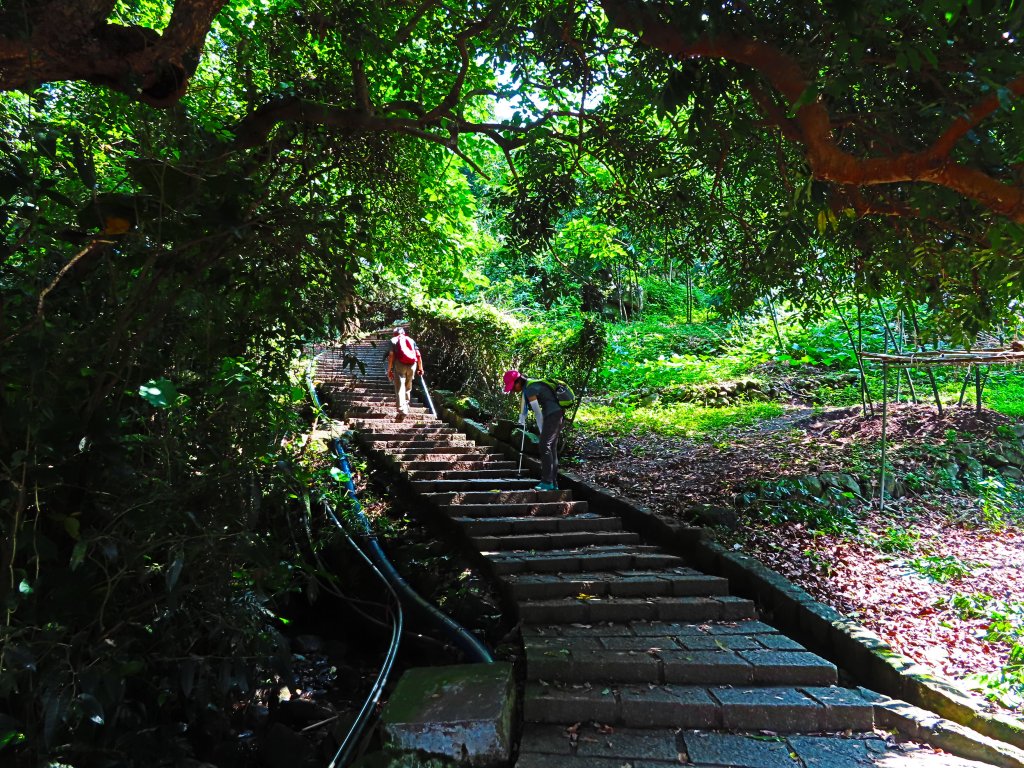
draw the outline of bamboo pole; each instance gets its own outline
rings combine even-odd
[[[880,300],[876,298],[876,303],[883,325],[883,332],[884,338],[892,340],[893,347],[896,353],[902,355],[903,351],[892,331]],[[916,392],[911,378],[909,368],[904,368],[909,388],[913,401],[917,402]],[[897,372],[896,393],[896,402],[899,402],[900,378],[900,371]]]
[[[975,365],[975,378],[976,400],[976,413],[980,414],[982,409],[982,390],[981,365]]]
[[[940,418],[943,416],[943,410],[941,400],[934,373],[930,366],[926,368]],[[911,305],[910,310],[910,314],[914,330],[915,338],[923,352],[924,348],[923,342],[920,337],[920,332],[917,320],[916,313]]]
[[[831,298],[833,306],[843,325],[856,358],[860,377],[860,391],[862,403],[862,415],[867,415],[868,409],[869,393],[867,387],[866,376],[862,358],[861,351],[855,341],[851,329],[842,312],[834,295]]]
[[[881,459],[879,477],[879,513],[884,512],[885,498],[885,484],[887,425],[888,369],[888,364],[883,362],[882,368],[883,382],[882,409],[881,448]]]

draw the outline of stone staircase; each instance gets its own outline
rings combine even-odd
[[[317,380],[323,381],[333,417],[344,419],[377,458],[394,466],[412,489],[450,518],[479,550],[516,604],[525,648],[526,682],[522,710],[524,721],[518,767],[678,765],[708,731],[768,731],[776,735],[871,730],[873,708],[857,691],[837,686],[837,668],[758,619],[754,603],[728,594],[727,580],[699,572],[678,557],[641,541],[638,534],[623,529],[621,519],[595,512],[567,491],[534,491],[538,478],[518,475],[517,465],[496,448],[478,445],[419,406],[402,422],[397,422],[394,392],[384,373],[385,338],[369,338],[345,348],[365,363],[365,373],[342,370],[340,350],[328,350],[318,360]]]

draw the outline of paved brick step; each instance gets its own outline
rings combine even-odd
[[[728,594],[728,583],[726,579],[707,575],[688,567],[673,567],[665,569],[645,571],[623,570],[572,574],[515,574],[505,577],[516,600],[552,599],[577,596],[583,594],[599,597],[676,596],[707,596]]]
[[[474,444],[463,446],[448,446],[440,445],[430,448],[397,448],[386,452],[397,460],[409,461],[424,460],[428,461],[459,460],[473,460],[487,456],[503,456],[497,450],[483,446],[478,446]]]
[[[527,490],[525,491],[513,491],[500,493],[486,492],[475,493],[471,492],[453,493],[428,493],[423,495],[429,500],[440,506],[449,505],[476,505],[527,504],[554,502],[567,502],[572,500],[572,491],[545,491]]]
[[[562,517],[582,515],[588,513],[589,505],[584,501],[563,501],[561,502],[547,502],[516,504],[503,504],[499,502],[491,504],[469,504],[441,505],[441,509],[453,517],[475,518],[498,517]]]
[[[365,383],[359,384],[350,384],[342,388],[335,388],[332,393],[334,397],[347,401],[369,400],[374,401],[385,401],[389,399],[394,401],[396,394],[393,384],[386,382],[378,384]],[[420,393],[413,391],[414,396]]]
[[[340,409],[343,414],[350,417],[360,417],[364,419],[392,419],[396,416],[395,407],[393,404],[386,406],[351,406],[340,403]],[[429,411],[425,407],[411,406],[406,418],[429,415]]]
[[[427,480],[418,480],[412,481],[412,487],[420,493],[429,492],[462,491],[484,491],[495,490],[499,491],[514,490],[523,490],[533,488],[539,481],[535,478],[497,478],[493,479]]]
[[[455,462],[473,462],[500,461],[504,458],[498,455],[472,451],[473,452],[442,454],[425,454],[408,458],[395,452],[387,452],[385,455],[388,460],[404,471],[411,471],[426,468],[421,465],[430,465],[435,463],[444,462],[449,466]]]
[[[357,391],[350,389],[337,390],[332,393],[332,400],[351,405],[373,405],[396,404],[396,395],[394,390],[390,388],[370,391],[364,390]],[[418,392],[413,392],[413,400],[419,400],[420,396]]]
[[[483,552],[523,550],[531,551],[560,549],[574,547],[602,546],[620,544],[637,544],[640,540],[638,533],[617,530],[606,531],[585,531],[561,533],[523,534],[500,536],[472,536],[473,543]]]
[[[428,414],[415,417],[410,417],[400,422],[395,420],[393,414],[386,418],[367,419],[359,417],[346,419],[353,429],[372,432],[393,432],[405,429],[414,430],[426,427],[434,427],[443,423],[439,419]]]
[[[582,686],[528,682],[524,691],[523,714],[527,723],[560,724],[561,741],[568,747],[564,726],[589,721],[628,728],[658,728],[745,731],[769,730],[778,733],[821,733],[845,731],[865,732],[873,729],[873,707],[857,690],[832,686],[741,686],[737,687],[666,685],[597,684]],[[537,750],[536,728],[526,724],[520,747],[520,753]],[[522,757],[516,768],[523,766]]]
[[[542,551],[504,551],[492,552],[486,555],[494,571],[500,575],[516,573],[577,573],[607,570],[647,570],[685,565],[680,558],[667,554],[657,547],[646,545],[612,545]]]
[[[453,517],[454,521],[460,523],[468,534],[473,537],[490,536],[505,536],[519,534],[590,531],[614,531],[621,530],[621,519],[617,517],[601,517],[595,514],[585,513],[584,515],[569,517],[489,517],[481,519],[469,517]]]
[[[669,622],[674,621],[687,622],[732,621],[753,618],[757,611],[751,601],[727,595],[676,597],[672,596],[584,598],[577,597],[545,600],[525,600],[517,602],[520,620],[529,624],[614,622],[656,621]]]
[[[762,647],[733,649],[725,646],[708,649],[690,649],[658,640],[654,644],[651,638],[548,637],[527,639],[525,643],[528,679],[569,682],[628,682],[654,684],[719,685],[803,685],[828,686],[837,683],[836,666],[808,650],[780,650]],[[710,601],[704,598],[673,598],[678,604],[703,603],[702,610]],[[715,598],[715,602],[737,598]],[[587,601],[593,608],[598,601]]]
[[[376,450],[385,450],[391,453],[412,449],[425,449],[430,450],[442,448],[477,448],[476,443],[468,439],[455,439],[445,435],[439,436],[435,439],[422,439],[417,435],[413,435],[409,438],[404,440],[374,441],[370,444]]]
[[[396,441],[401,442],[429,437],[439,439],[458,435],[458,439],[465,439],[464,435],[453,428],[445,427],[422,427],[414,430],[390,432],[380,432],[368,433],[363,436],[364,440],[371,443]]]
[[[389,396],[383,394],[378,397],[366,397],[352,398],[336,395],[331,395],[331,402],[336,406],[354,412],[358,409],[379,410],[390,408],[395,408],[397,404],[395,396],[392,392]],[[411,402],[414,407],[426,408],[426,404],[414,397]]]
[[[485,454],[480,458],[466,460],[465,456],[473,456],[467,453],[456,461],[433,461],[428,459],[406,460],[396,460],[403,469],[411,471],[464,470],[517,470],[517,462],[509,461],[497,456]]]
[[[511,468],[499,469],[491,469],[487,468],[481,469],[457,470],[429,470],[407,469],[407,475],[414,480],[436,480],[477,479],[493,478],[497,479],[508,478],[516,479],[522,475],[516,473],[515,464]]]

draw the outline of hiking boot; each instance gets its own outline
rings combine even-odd
[[[402,412],[398,412],[396,416],[396,422],[400,423],[404,421],[406,414]]]
[[[557,485],[542,482],[534,487],[534,490],[539,491],[554,491],[558,489]]]

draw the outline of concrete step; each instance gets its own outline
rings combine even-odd
[[[465,438],[456,438],[448,436],[427,436],[432,439],[423,439],[423,436],[413,435],[404,440],[399,439],[384,441],[375,441],[370,444],[374,450],[384,450],[390,453],[403,453],[415,449],[420,449],[428,451],[445,448],[477,448],[476,444],[472,441]]]
[[[584,594],[578,597],[543,600],[525,600],[517,602],[521,621],[528,624],[656,621],[665,622],[677,621],[686,622],[731,621],[753,618],[756,614],[755,606],[748,600],[727,595],[679,597],[667,596],[643,597],[593,597]]]
[[[578,596],[582,594],[599,597],[703,596],[728,595],[728,583],[726,579],[707,575],[687,567],[675,567],[658,570],[641,571],[625,570],[567,574],[515,574],[505,577],[514,598],[518,600],[545,600]]]
[[[375,384],[365,383],[357,384],[349,382],[339,382],[332,388],[332,396],[336,398],[350,399],[369,398],[396,398],[395,387],[389,383]]]
[[[561,533],[522,534],[499,536],[472,536],[473,543],[483,552],[511,551],[520,550],[531,552],[597,546],[636,544],[640,541],[638,533],[617,530],[581,531]]]
[[[745,731],[765,730],[780,733],[832,733],[847,730],[858,732],[870,731],[874,727],[872,706],[858,691],[834,686],[742,686],[738,687],[622,684],[580,686],[531,682],[526,685],[523,702],[525,720],[529,723],[560,724],[561,739],[566,742],[564,726],[589,721],[628,728],[658,728]],[[526,725],[520,747],[521,753],[533,750],[538,729]],[[769,765],[757,761],[743,765]],[[516,768],[523,766],[522,757]]]
[[[585,531],[612,531],[621,530],[621,519],[617,517],[603,517],[587,514],[582,516],[566,517],[488,517],[481,519],[469,517],[453,517],[454,521],[460,523],[469,536],[476,538],[487,536],[503,536],[540,533],[563,533]]]
[[[439,480],[476,479],[492,479],[511,478],[515,480],[518,476],[514,466],[512,468],[500,469],[445,470],[431,470],[407,469],[407,475],[413,480],[430,480],[435,479]]]
[[[397,430],[414,430],[424,427],[434,427],[442,423],[439,419],[430,415],[410,416],[400,422],[394,419],[394,413],[388,417],[384,417],[368,419],[364,417],[357,417],[346,419],[353,429],[370,432],[393,432]]]
[[[369,406],[356,406],[344,404],[338,404],[340,412],[351,418],[360,418],[369,420],[386,419],[393,419],[396,415],[396,404],[384,404]],[[406,418],[413,419],[430,414],[426,407],[411,406]]]
[[[538,483],[538,479],[495,478],[497,479],[463,480],[419,480],[411,482],[413,487],[418,492],[472,491],[484,491],[495,490],[499,491],[512,490],[523,490],[531,488]]]
[[[454,461],[459,460],[469,461],[465,456],[475,456],[496,455],[495,450],[478,445],[444,445],[436,447],[430,447],[426,449],[422,447],[398,447],[387,452],[393,457],[405,461],[419,457],[424,457],[433,461],[440,461],[444,458],[450,458]]]
[[[366,412],[378,412],[397,408],[396,396],[392,395],[375,398],[348,399],[332,396],[330,401],[333,408],[338,409],[354,414]],[[429,412],[427,406],[414,397],[410,404],[412,411],[423,413]]]
[[[395,452],[389,452],[385,456],[390,462],[403,471],[410,471],[427,468],[423,465],[437,464],[436,454],[428,454],[407,458]],[[449,466],[457,462],[486,462],[490,459],[495,461],[502,458],[493,454],[475,452],[467,452],[463,453],[454,453],[443,455],[440,461]]]
[[[382,432],[367,433],[363,439],[370,443],[395,441],[400,442],[404,441],[430,438],[441,439],[452,437],[456,439],[467,439],[463,434],[452,428],[440,427],[426,427],[413,430],[381,433]]]
[[[710,650],[683,649],[676,645],[643,643],[650,638],[634,638],[630,644],[636,647],[605,647],[601,638],[561,637],[529,640],[525,642],[528,679],[583,683],[623,682],[653,684],[764,686],[830,686],[837,682],[837,672],[834,665],[808,650],[785,651],[763,648],[744,650],[717,648]],[[680,603],[700,598],[676,598]]]
[[[657,547],[641,545],[611,545],[538,551],[495,551],[486,555],[494,571],[500,575],[516,573],[576,573],[609,570],[648,570],[685,565],[681,559],[665,553]]]
[[[517,464],[491,455],[483,455],[483,458],[469,459],[462,457],[456,461],[408,460],[399,460],[398,463],[401,468],[408,471],[469,470],[517,470]]]
[[[526,490],[524,491],[513,491],[498,493],[489,492],[475,493],[471,492],[449,493],[430,493],[424,494],[425,498],[440,506],[449,505],[474,505],[529,504],[555,502],[568,502],[572,500],[572,491],[546,491]]]
[[[560,501],[558,502],[547,502],[516,504],[459,504],[441,505],[441,509],[451,516],[456,517],[476,518],[489,517],[562,517],[586,514],[589,508],[588,502],[582,501]]]

